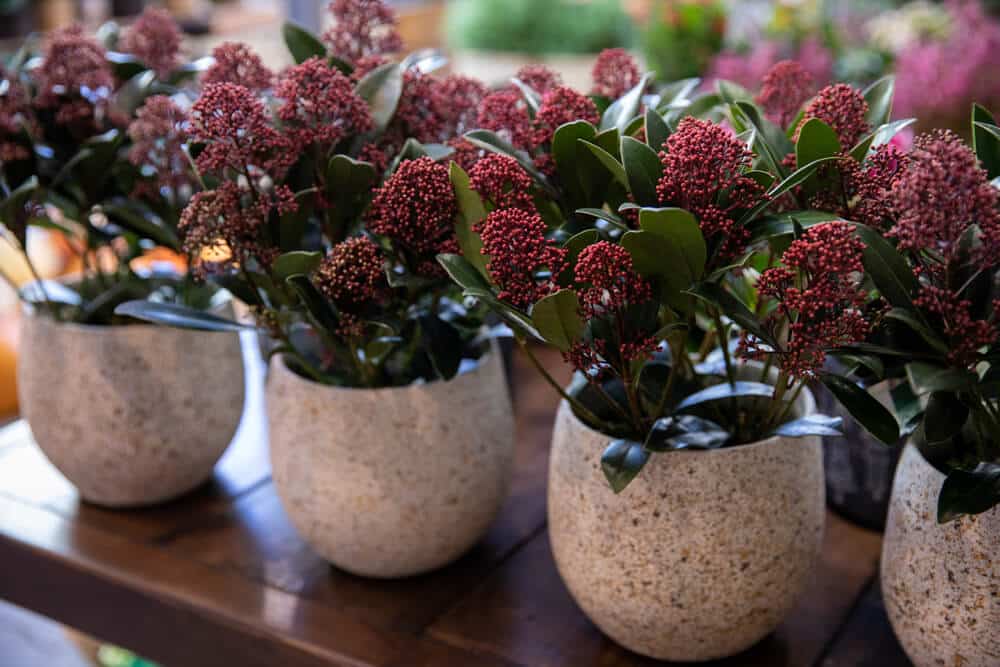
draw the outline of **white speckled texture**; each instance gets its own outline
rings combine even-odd
[[[883,546],[881,580],[886,609],[895,632],[909,657],[917,667],[997,667],[1000,663],[1000,506],[974,517],[964,517],[940,526],[936,520],[937,499],[945,477],[926,461],[917,448],[910,444],[905,448],[896,474]]]
[[[548,503],[550,537],[557,567],[572,596],[589,618],[609,637],[630,650],[655,658],[676,661],[702,661],[738,654],[769,634],[788,614],[806,586],[821,546],[824,523],[824,496],[821,445],[818,436],[798,439],[775,437],[757,443],[716,450],[653,454],[642,471],[618,497],[611,491],[600,468],[600,457],[610,438],[581,423],[564,400],[558,411],[550,460]],[[802,415],[814,411],[813,397],[804,391],[797,404]]]
[[[405,577],[433,570],[458,558],[483,536],[506,497],[512,464],[514,423],[499,350],[495,346],[478,367],[447,382],[416,384],[401,388],[355,389],[319,385],[292,373],[278,356],[272,359],[267,395],[273,479],[283,505],[296,529],[317,552],[338,567],[358,575],[383,578]]]
[[[165,502],[189,491],[206,481],[235,434],[244,406],[244,374],[239,334],[191,331],[147,325],[89,326],[56,322],[47,316],[26,314],[23,318],[18,365],[18,389],[22,413],[30,425],[35,441],[51,462],[76,486],[83,500],[108,507],[137,507]]]

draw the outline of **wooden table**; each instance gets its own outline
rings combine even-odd
[[[519,359],[515,365],[518,432],[515,480],[507,504],[486,538],[460,561],[434,574],[400,581],[369,581],[335,570],[320,559],[295,535],[270,482],[259,385],[249,392],[247,415],[235,442],[208,486],[163,508],[117,513],[80,503],[73,488],[44,459],[20,421],[0,431],[0,597],[96,636],[128,647],[170,667],[305,667],[339,665],[402,667],[537,667],[553,665],[614,667],[658,664],[617,647],[588,622],[569,597],[554,568],[545,527],[545,483],[549,435],[556,399],[528,366]],[[770,667],[894,667],[908,664],[891,632],[883,610],[876,577],[881,538],[829,514],[823,554],[810,587],[798,607],[775,633],[744,654],[716,664]]]

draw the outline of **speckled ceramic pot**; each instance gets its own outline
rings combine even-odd
[[[550,461],[548,503],[550,541],[558,570],[578,606],[606,635],[626,648],[646,656],[673,661],[703,661],[737,654],[769,634],[793,607],[807,583],[821,545],[824,523],[824,495],[821,445],[819,437],[794,439],[775,437],[752,444],[716,450],[654,454],[638,476],[616,497],[600,469],[600,457],[610,438],[582,424],[564,401],[557,415]],[[796,406],[801,415],[814,411],[813,397],[804,390]]]
[[[888,615],[896,634],[909,657],[917,667],[997,667],[1000,663],[1000,507],[976,516],[961,518],[943,525],[936,522],[937,499],[945,476],[928,463],[916,447],[907,444],[897,469],[883,545],[881,565],[882,590]]]
[[[238,334],[193,331],[147,325],[91,326],[56,322],[46,315],[24,314],[18,363],[18,389],[21,408],[37,443],[51,462],[76,486],[83,500],[108,507],[135,507],[160,503],[184,494],[206,481],[235,434],[243,410],[244,380],[241,347]]]
[[[318,553],[338,567],[358,575],[383,578],[405,577],[433,570],[455,560],[483,536],[506,496],[513,455],[513,419],[499,351],[495,346],[476,368],[449,381],[379,389],[354,389],[319,385],[290,371],[281,357],[273,357],[267,391],[273,483],[295,528]]]

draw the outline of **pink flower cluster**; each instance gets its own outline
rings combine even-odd
[[[804,104],[814,94],[814,78],[798,61],[784,60],[773,65],[763,77],[760,90],[755,99],[765,112],[767,118],[782,128],[787,128]]]
[[[959,366],[970,367],[975,365],[979,358],[979,349],[993,344],[998,339],[998,332],[995,324],[989,321],[976,319],[970,314],[971,302],[946,289],[929,285],[922,285],[919,296],[914,299],[914,305],[940,318],[943,331],[948,340],[950,349],[948,355],[949,362]]]
[[[426,157],[402,162],[396,171],[375,193],[367,214],[367,227],[372,233],[390,239],[396,247],[409,256],[411,270],[418,275],[439,275],[441,270],[435,259],[437,254],[459,252],[454,229],[454,219],[457,212],[457,203],[446,167]]]
[[[696,216],[706,238],[717,242],[720,259],[731,258],[743,250],[749,238],[749,232],[736,224],[737,212],[753,207],[764,196],[763,188],[755,181],[741,173],[752,163],[752,152],[727,129],[710,121],[685,116],[667,142],[665,148],[659,155],[665,171],[655,189],[661,205],[684,208]]]
[[[790,59],[799,62],[818,85],[831,81],[833,74],[833,55],[817,38],[810,37],[803,40],[796,50],[790,52],[786,46],[774,41],[763,40],[755,42],[748,54],[731,50],[723,51],[715,57],[710,65],[704,86],[711,87],[719,79],[732,81],[752,90],[760,83],[770,68],[780,61]]]
[[[123,33],[119,45],[121,50],[134,56],[147,67],[156,72],[158,77],[165,78],[178,66],[182,38],[181,31],[169,12],[162,9],[149,7]]]
[[[622,48],[604,49],[598,56],[592,70],[593,87],[592,94],[606,97],[613,100],[618,98],[641,82],[641,74],[637,61]]]
[[[368,303],[376,299],[378,292],[387,286],[384,268],[385,261],[381,249],[372,240],[365,236],[355,236],[347,239],[333,246],[312,276],[318,289],[340,309],[355,312]]]
[[[383,0],[333,0],[328,6],[336,24],[323,35],[323,40],[329,48],[332,54],[350,63],[354,63],[363,58],[398,52],[402,47],[402,41],[397,29],[397,19],[392,9]]]
[[[897,221],[887,235],[898,238],[900,248],[916,252],[928,250],[941,254],[948,261],[960,236],[972,224],[978,224],[982,232],[982,258],[990,267],[1000,261],[1000,214],[997,210],[1000,194],[990,183],[975,154],[956,134],[945,130],[938,130],[917,138],[909,155],[909,165],[894,182],[891,192]]]
[[[274,80],[274,75],[263,63],[259,56],[246,44],[234,42],[225,42],[213,50],[212,55],[214,63],[205,73],[202,78],[202,85],[226,83],[236,84],[253,91],[262,91],[271,87]]]
[[[135,194],[158,198],[166,188],[174,197],[180,197],[193,189],[193,180],[185,151],[187,115],[170,97],[159,95],[150,97],[138,111],[135,118],[128,127],[128,135],[132,142],[128,155],[129,161],[136,166],[147,179],[137,184]]]
[[[559,275],[565,267],[567,251],[546,238],[546,225],[537,213],[522,209],[513,208],[493,210],[476,229],[483,242],[482,254],[489,257],[487,268],[493,281],[500,287],[499,298],[519,308],[525,309],[557,289],[554,277]],[[541,279],[538,274],[547,270],[548,276]]]
[[[0,67],[0,83],[6,91],[0,96],[0,162],[5,163],[28,159],[31,155],[29,149],[18,140],[18,136],[24,128],[31,126],[32,120],[27,93],[21,83],[16,76]]]
[[[824,87],[806,107],[803,113],[802,124],[813,118],[822,121],[836,132],[843,150],[848,151],[867,133],[872,129],[866,119],[869,107],[861,92],[846,83],[838,83]]]
[[[277,113],[283,124],[283,128],[299,151],[316,144],[328,149],[346,137],[364,133],[372,129],[373,123],[367,103],[357,95],[349,78],[316,56],[284,71],[275,91],[275,95],[284,101]]]
[[[773,353],[778,358],[781,370],[794,378],[811,377],[822,367],[828,350],[863,340],[871,329],[861,310],[866,296],[860,285],[863,274],[862,253],[865,245],[857,238],[851,223],[836,221],[813,226],[791,244],[782,257],[784,266],[768,269],[760,277],[757,287],[761,296],[776,300],[777,306],[765,323],[775,332],[787,325],[787,339],[782,348],[773,351],[760,340],[745,334],[741,342],[740,353],[746,359],[760,359]]]
[[[67,127],[77,136],[88,136],[94,134],[109,121],[116,122],[110,107],[110,99],[115,87],[115,80],[104,49],[94,40],[84,35],[80,26],[73,26],[51,34],[42,61],[34,76],[39,90],[34,104],[40,109],[54,111],[56,122]]]
[[[490,203],[494,209],[505,208],[516,208],[534,212],[534,203],[531,193],[533,182],[531,178],[513,158],[497,154],[490,154],[477,161],[469,172],[471,186],[482,198]]]

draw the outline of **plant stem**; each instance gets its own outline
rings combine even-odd
[[[554,379],[542,365],[531,351],[525,340],[521,338],[516,338],[519,347],[525,352],[532,364],[542,375],[545,380],[555,389],[558,394],[572,406],[578,412],[583,415],[594,424],[598,424],[602,421],[575,399],[568,395],[565,391]]]
[[[728,335],[725,335],[725,331],[723,325],[720,312],[713,308],[713,316],[716,328],[718,332],[719,344],[722,351],[726,371],[727,379],[732,387],[735,383],[735,375],[730,356]]]

